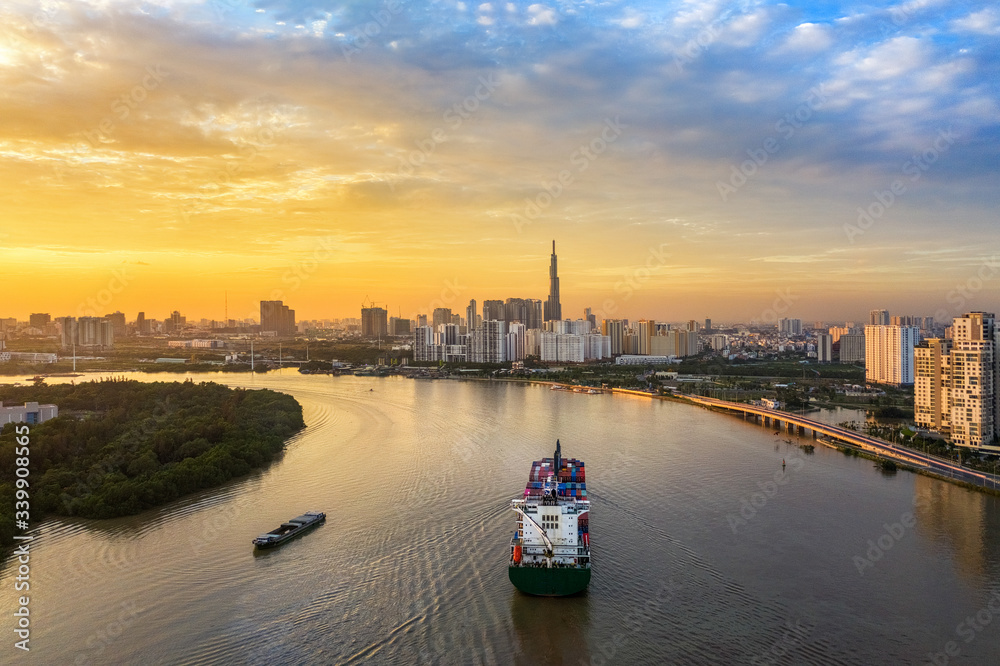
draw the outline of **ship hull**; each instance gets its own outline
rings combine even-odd
[[[566,596],[581,592],[588,587],[592,571],[588,568],[575,568],[561,567],[557,568],[529,567],[518,567],[510,566],[509,571],[509,579],[521,592],[538,596]]]

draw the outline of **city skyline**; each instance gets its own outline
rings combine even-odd
[[[115,0],[101,2],[8,3],[0,49],[2,177],[11,187],[0,203],[7,312],[26,317],[39,301],[67,315],[118,280],[111,310],[168,312],[181,306],[197,317],[221,318],[226,291],[231,315],[255,312],[259,299],[293,301],[304,319],[353,311],[366,295],[414,314],[457,284],[456,303],[517,293],[546,298],[540,275],[550,238],[560,239],[563,309],[572,313],[613,300],[620,316],[751,319],[791,292],[793,317],[851,319],[875,302],[894,311],[956,314],[970,308],[995,309],[1000,249],[995,233],[998,109],[995,36],[1000,30],[1000,12],[988,6],[745,3],[589,5],[494,3],[344,5],[331,12],[315,3],[158,1],[154,12]]]

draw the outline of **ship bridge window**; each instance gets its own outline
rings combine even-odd
[[[544,530],[557,529],[559,528],[559,514],[548,514],[542,516],[542,526]]]

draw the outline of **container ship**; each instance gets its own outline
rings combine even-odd
[[[533,462],[527,485],[522,498],[512,500],[511,508],[518,515],[517,529],[511,541],[509,579],[521,591],[528,594],[546,596],[563,596],[578,593],[587,588],[591,575],[591,564],[589,534],[589,518],[590,504],[587,495],[584,461],[562,457],[558,439],[554,456]]]
[[[259,549],[274,548],[294,538],[325,521],[326,513],[311,511],[292,519],[269,532],[254,538],[252,544]]]

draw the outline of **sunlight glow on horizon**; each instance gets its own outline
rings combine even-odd
[[[636,2],[624,7],[525,4],[455,13],[449,4],[400,5],[373,28],[367,8],[260,0],[250,5],[166,1],[137,7],[121,2],[14,2],[5,9],[0,48],[0,175],[7,185],[0,201],[0,254],[4,268],[4,316],[73,314],[123,268],[134,276],[106,308],[160,319],[176,309],[192,318],[221,319],[225,292],[246,317],[277,292],[301,319],[354,317],[367,297],[407,316],[424,313],[449,282],[464,285],[450,307],[462,313],[470,298],[546,298],[549,243],[557,239],[564,311],[573,318],[610,300],[622,318],[751,320],[789,288],[797,294],[789,315],[809,319],[856,319],[874,307],[931,316],[1000,252],[996,223],[1000,123],[995,14],[975,7],[917,7],[856,9],[762,3],[736,8]],[[904,165],[933,149],[945,129],[956,136],[913,180]],[[963,305],[995,310],[1000,280],[989,279]],[[858,229],[860,211],[882,212]],[[822,88],[823,102],[809,102],[810,91]],[[895,180],[906,186],[887,199]]]

